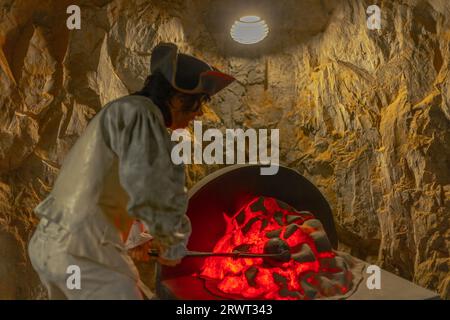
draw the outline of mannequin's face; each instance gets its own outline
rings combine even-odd
[[[195,118],[203,115],[202,109],[203,101],[194,98],[194,96],[178,93],[169,100],[169,105],[171,113],[172,119],[172,123],[170,127],[173,130],[187,127],[191,121],[195,120]]]

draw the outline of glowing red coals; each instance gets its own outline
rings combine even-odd
[[[252,299],[308,299],[333,296],[346,293],[352,285],[352,275],[348,267],[348,262],[334,253],[321,223],[308,211],[299,212],[288,205],[273,198],[265,197],[256,197],[230,218],[225,213],[226,229],[225,235],[219,240],[214,248],[213,252],[231,252],[264,253],[264,248],[268,242],[280,242],[288,245],[291,257],[288,261],[279,261],[271,259],[251,258],[208,257],[201,268],[200,276],[208,282],[217,284],[217,291],[230,296]]]

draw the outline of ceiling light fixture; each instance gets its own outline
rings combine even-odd
[[[263,40],[268,35],[269,29],[265,21],[257,16],[244,16],[239,19],[239,21],[235,21],[231,28],[230,33],[231,37],[237,42],[243,44],[254,44],[259,42]]]

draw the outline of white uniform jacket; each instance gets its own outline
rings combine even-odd
[[[67,252],[73,255],[91,259],[110,268],[137,277],[130,266],[133,265],[125,249],[121,234],[128,231],[134,218],[143,222],[153,237],[169,248],[163,253],[164,258],[175,259],[181,258],[185,254],[186,244],[191,232],[190,221],[186,215],[187,199],[184,169],[184,165],[174,165],[170,158],[172,145],[160,111],[148,97],[132,95],[120,98],[107,104],[91,121],[82,135],[70,151],[65,159],[53,189],[46,199],[34,209],[38,215],[58,224],[68,232]]]

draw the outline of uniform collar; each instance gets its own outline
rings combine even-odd
[[[155,113],[160,122],[165,126],[165,122],[164,117],[161,111],[158,107],[152,100],[151,98],[145,96],[141,96],[145,98],[150,101],[151,106],[150,108],[153,113]]]

